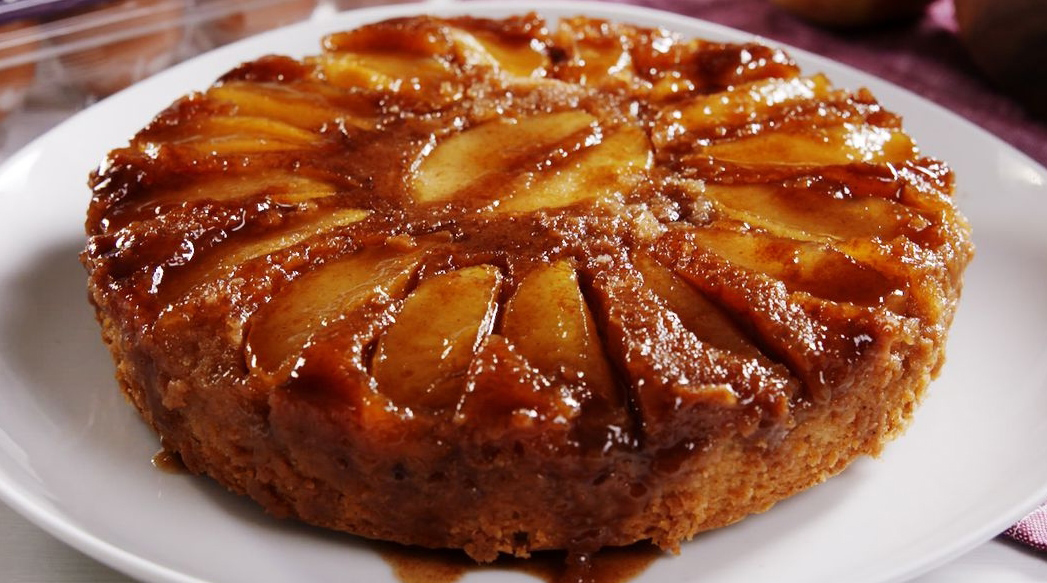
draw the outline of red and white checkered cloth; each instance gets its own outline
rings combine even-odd
[[[1027,546],[1047,552],[1047,502],[1036,510],[1005,531],[1004,535]]]

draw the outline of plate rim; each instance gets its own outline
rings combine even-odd
[[[366,7],[337,13],[328,21],[309,20],[241,40],[191,58],[74,114],[18,150],[0,164],[0,178],[12,171],[22,159],[42,149],[47,142],[96,112],[101,106],[128,100],[202,62],[218,61],[224,56],[234,54],[247,43],[258,42],[262,39],[293,35],[296,30],[315,30],[317,42],[323,29],[355,26],[385,18],[418,13],[430,13],[442,16],[459,14],[496,13],[505,16],[522,12],[517,2],[492,0],[429,0],[423,2]],[[804,66],[804,71],[810,74],[810,65],[847,71],[850,76],[860,78],[880,87],[890,87],[892,91],[933,111],[935,115],[985,140],[994,150],[1002,152],[1029,167],[1046,182],[1047,169],[1033,158],[967,118],[902,86],[852,66],[778,40],[683,14],[642,6],[586,0],[551,0],[533,7],[537,13],[570,12],[629,22],[639,20],[678,20],[681,28],[708,30],[731,40],[750,39],[783,49]],[[0,500],[36,526],[93,559],[133,578],[166,583],[206,583],[200,579],[173,569],[114,545],[62,512],[47,507],[24,491],[4,472],[0,472]],[[994,521],[992,528],[966,534],[962,544],[956,544],[917,566],[900,566],[886,582],[916,577],[952,560],[997,535],[987,531],[1000,527],[1001,531],[1047,500],[1047,483],[1014,506],[1014,511]],[[168,103],[181,95],[166,96]],[[9,438],[0,426],[0,437]]]

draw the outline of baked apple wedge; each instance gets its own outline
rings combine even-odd
[[[257,501],[270,513],[371,538],[425,547],[462,549],[479,562],[555,548],[577,555],[645,540],[672,551],[696,534],[741,520],[842,471],[859,456],[876,454],[904,430],[944,358],[947,333],[973,250],[968,225],[952,200],[953,176],[947,165],[928,156],[869,91],[837,87],[816,71],[802,72],[786,53],[773,47],[682,38],[670,31],[578,17],[549,22],[531,13],[507,19],[405,17],[327,35],[317,55],[296,59],[272,55],[242,64],[208,89],[176,101],[93,173],[84,261],[91,296],[124,393],[185,466]]]

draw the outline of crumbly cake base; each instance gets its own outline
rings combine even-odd
[[[861,455],[875,456],[906,428],[928,385],[943,363],[943,337],[887,345],[869,367],[873,371],[828,406],[810,407],[797,416],[796,424],[779,438],[750,442],[729,435],[658,459],[654,480],[633,481],[620,477],[597,484],[574,479],[576,460],[566,460],[566,467],[557,468],[555,459],[540,459],[529,468],[510,460],[478,460],[482,453],[465,454],[455,463],[476,465],[467,470],[475,490],[493,493],[475,513],[463,512],[460,499],[431,503],[437,493],[430,478],[415,480],[397,472],[398,459],[368,459],[369,473],[358,473],[334,461],[360,454],[338,426],[339,419],[316,417],[316,410],[274,407],[270,396],[233,385],[196,386],[155,372],[159,369],[178,371],[180,367],[144,354],[140,342],[130,342],[117,323],[99,310],[103,336],[117,364],[117,378],[127,398],[161,437],[166,450],[177,453],[189,471],[216,479],[233,492],[251,497],[272,514],[370,538],[433,548],[461,548],[478,561],[492,561],[502,553],[524,557],[537,550],[559,549],[590,553],[603,546],[623,546],[646,540],[667,551],[678,552],[681,543],[702,532],[727,526],[836,475]],[[586,499],[629,499],[634,493],[641,502],[622,515],[622,506],[611,506],[609,516],[584,516],[593,523],[590,542],[578,539],[579,524],[562,525],[565,517],[578,518],[574,507]],[[203,351],[181,361],[180,378],[207,378],[210,363],[229,357],[225,350]],[[547,488],[519,489],[519,477],[530,472],[548,472]],[[622,475],[651,477],[631,460],[618,461]],[[389,505],[396,505],[411,527],[389,523]],[[441,526],[429,531],[416,528],[427,521]]]
[[[576,17],[552,30],[532,15],[500,21],[417,17],[379,23],[326,38],[323,54],[303,61],[268,56],[231,71],[205,92],[180,99],[107,160],[93,177],[85,254],[89,292],[123,392],[184,466],[254,500],[271,514],[372,538],[436,548],[460,548],[479,561],[549,549],[580,553],[646,540],[673,552],[698,533],[730,524],[839,473],[860,455],[874,455],[903,430],[944,359],[946,337],[972,253],[969,228],[951,200],[952,176],[946,165],[922,156],[894,116],[865,91],[837,91],[821,76],[804,77],[785,54],[767,47],[682,40],[668,33]]]

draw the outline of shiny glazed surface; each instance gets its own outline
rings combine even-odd
[[[92,291],[127,390],[145,416],[195,471],[208,472],[279,513],[324,523],[339,485],[351,484],[370,507],[396,500],[400,510],[378,523],[332,520],[334,528],[430,546],[460,545],[479,558],[552,546],[583,550],[649,537],[667,548],[697,530],[725,524],[840,470],[856,453],[873,453],[905,424],[914,399],[891,403],[854,429],[855,450],[813,465],[809,476],[780,491],[736,496],[753,507],[694,515],[684,527],[632,524],[674,493],[702,488],[694,481],[732,447],[746,457],[777,448],[810,419],[854,406],[847,396],[894,380],[917,395],[935,371],[970,249],[965,224],[951,206],[952,175],[943,163],[923,158],[896,118],[867,93],[836,90],[820,75],[804,77],[784,53],[758,45],[719,44],[581,18],[550,28],[533,16],[506,21],[402,19],[331,35],[321,55],[300,61],[270,56],[232,70],[208,91],[177,101],[98,170],[87,224]],[[475,541],[476,522],[456,523],[447,513],[478,514],[481,532],[488,521],[515,525],[496,543]],[[540,505],[549,506],[533,524],[520,516]]]

